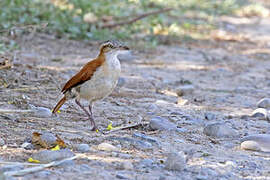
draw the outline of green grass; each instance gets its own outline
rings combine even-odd
[[[76,39],[103,40],[112,38],[125,40],[132,39],[140,39],[153,41],[153,44],[158,44],[159,40],[155,37],[156,35],[186,37],[189,33],[197,30],[197,27],[213,28],[211,24],[211,17],[214,17],[226,14],[230,14],[241,6],[240,1],[234,0],[186,0],[182,1],[178,0],[90,0],[2,0],[0,2],[1,11],[0,14],[0,29],[9,29],[13,27],[30,24],[38,25],[48,21],[48,27],[42,31],[61,37]],[[98,26],[105,23],[103,19],[113,19],[113,21],[119,21],[127,19],[127,17],[132,17],[142,13],[154,11],[162,8],[166,8],[169,6],[176,9],[166,13],[149,16],[134,23],[117,27],[112,29],[102,29]],[[199,17],[192,19],[185,18],[185,22],[181,21],[187,13],[194,13]],[[93,23],[86,23],[84,20],[85,15],[91,13]],[[107,22],[111,23],[112,20]],[[1,38],[0,45],[1,47]]]

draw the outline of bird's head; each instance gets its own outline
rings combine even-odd
[[[116,52],[119,51],[125,51],[129,50],[129,47],[128,47],[122,43],[118,41],[114,40],[110,40],[106,41],[101,44],[100,51],[102,53]]]

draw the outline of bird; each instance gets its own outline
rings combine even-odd
[[[115,40],[107,40],[101,44],[99,53],[97,57],[84,65],[79,72],[69,79],[63,87],[61,91],[63,96],[58,102],[52,111],[53,114],[55,114],[67,100],[75,99],[75,103],[83,110],[88,117],[92,126],[92,131],[98,130],[92,112],[93,106],[96,101],[101,100],[108,96],[113,91],[117,84],[120,75],[121,69],[121,65],[119,60],[117,56],[126,52],[130,50],[128,46],[119,41]],[[85,99],[89,102],[88,111],[80,102],[81,99]]]

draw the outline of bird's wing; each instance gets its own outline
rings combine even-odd
[[[105,57],[101,57],[101,56],[89,62],[76,74],[65,84],[61,92],[64,93],[65,93],[75,87],[91,79],[94,73],[105,61]]]

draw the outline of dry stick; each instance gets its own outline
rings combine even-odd
[[[144,123],[140,122],[140,123],[133,124],[125,126],[113,128],[113,129],[107,132],[104,132],[104,134],[108,134],[113,132],[127,129],[131,128],[135,128],[141,126],[141,125],[145,125],[148,123]]]
[[[140,15],[132,19],[116,23],[108,24],[101,25],[100,28],[114,28],[114,27],[123,25],[127,24],[131,24],[135,22],[148,16],[162,13],[167,12],[173,10],[173,8],[165,8],[167,9],[163,9],[147,13],[143,14]]]
[[[33,110],[23,110],[9,109],[0,109],[0,114],[3,113],[30,113],[35,111]]]
[[[75,159],[81,156],[79,155],[78,155],[68,158],[58,161],[54,161],[50,163],[41,165],[37,167],[27,168],[22,170],[14,171],[5,172],[4,175],[5,176],[20,176],[31,173],[39,171],[46,168],[59,165],[67,161]]]

